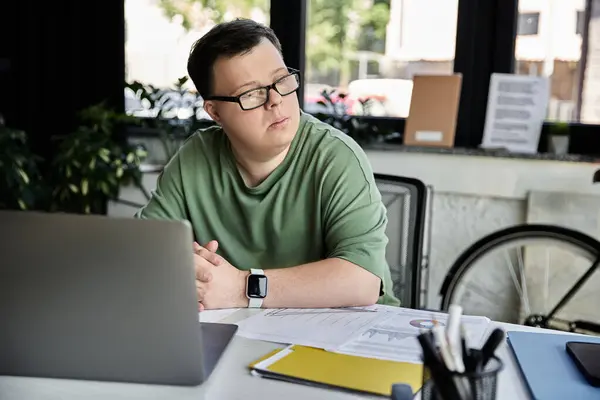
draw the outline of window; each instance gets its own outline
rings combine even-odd
[[[538,35],[538,27],[539,23],[540,13],[525,13],[523,14],[519,14],[518,23],[517,34],[525,36],[528,35]]]
[[[416,74],[448,74],[453,73],[458,9],[458,0],[358,0],[350,1],[308,0],[306,39],[306,59],[304,95],[304,110],[311,113],[326,112],[339,105],[347,114],[398,117],[405,118],[408,114],[412,89],[412,77]],[[319,103],[324,100],[321,94],[323,90],[334,91],[330,101],[325,106]]]
[[[600,86],[600,74],[593,72],[600,69],[600,22],[593,19],[590,23],[590,31],[586,37],[582,37],[584,17],[585,0],[545,0],[542,11],[542,23],[538,36],[517,36],[515,46],[515,73],[523,75],[549,76],[551,84],[551,96],[547,113],[547,120],[554,121],[591,123],[600,124],[600,98],[597,94]],[[519,33],[524,28],[523,21],[526,15],[534,15],[530,13],[521,13],[519,19]],[[524,4],[530,5],[533,0],[519,0],[519,8]],[[531,22],[532,30],[537,32],[537,17],[535,22]],[[565,15],[576,15],[576,18],[564,19]],[[582,59],[582,49],[588,53]]]
[[[251,18],[264,24],[269,24],[269,0],[210,0],[211,8],[203,6],[208,0],[125,0],[126,40],[126,82],[138,81],[146,85],[152,85],[167,94],[164,99],[171,102],[180,100],[174,115],[183,118],[189,117],[192,109],[189,99],[193,97],[194,88],[191,82],[187,81],[183,88],[188,90],[187,99],[183,99],[174,88],[179,78],[187,76],[186,63],[192,44],[218,22],[239,17]],[[125,88],[126,112],[138,116],[153,116],[154,110],[150,109],[138,99],[132,91]],[[209,118],[200,107],[198,118]]]

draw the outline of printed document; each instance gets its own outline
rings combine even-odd
[[[543,123],[545,119],[550,95],[550,83],[547,77],[528,76],[494,73],[491,77],[482,148],[504,148],[510,151],[526,153],[537,153],[539,139]]]
[[[404,362],[421,363],[421,347],[416,337],[424,329],[430,329],[437,323],[443,326],[447,323],[448,314],[402,308],[398,308],[394,311],[384,313],[385,319],[376,321],[371,325],[357,332],[343,344],[335,348],[329,348],[330,351],[353,355]],[[479,348],[485,340],[488,331],[492,323],[487,317],[469,316],[462,316],[461,321],[467,333],[466,341],[469,347]]]
[[[295,344],[326,349],[339,346],[347,341],[353,336],[382,321],[388,317],[388,312],[379,312],[376,307],[357,308],[301,309],[269,309],[238,322],[238,335],[248,338],[288,344]]]

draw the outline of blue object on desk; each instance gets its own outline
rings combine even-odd
[[[412,388],[410,385],[404,384],[398,383],[400,384],[394,384],[392,387],[391,400],[412,400],[413,398]]]
[[[588,383],[566,351],[566,343],[570,341],[577,341],[593,343],[600,343],[600,337],[594,337],[579,335],[541,333],[517,331],[508,331],[507,336],[509,344],[512,349],[525,380],[533,398],[537,400],[558,399],[573,399],[600,400],[600,389],[592,386]]]

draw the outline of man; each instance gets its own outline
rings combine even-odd
[[[137,217],[190,220],[195,236],[196,283],[200,310],[232,307],[301,308],[361,306],[377,303],[399,304],[393,295],[390,272],[385,259],[386,238],[386,212],[365,154],[351,138],[301,111],[296,94],[300,82],[298,72],[287,68],[282,58],[280,43],[271,29],[251,20],[236,20],[216,26],[193,45],[188,62],[188,72],[204,102],[204,109],[218,125],[192,135],[161,173],[151,201],[137,213]]]

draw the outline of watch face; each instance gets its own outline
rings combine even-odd
[[[250,298],[265,298],[267,294],[267,277],[264,275],[249,275],[248,279],[247,292],[247,296]]]

